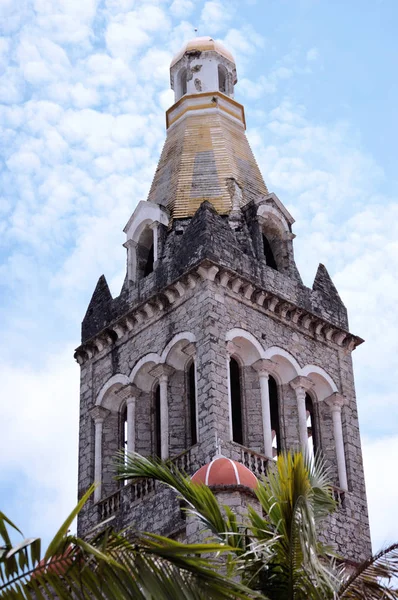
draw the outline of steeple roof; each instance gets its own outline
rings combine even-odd
[[[235,60],[231,53],[219,42],[208,36],[203,37],[197,37],[189,40],[173,58],[171,62],[170,67],[172,67],[183,57],[186,52],[193,52],[197,51],[201,52],[206,51],[215,51],[223,56],[231,62],[235,64]]]
[[[203,201],[210,201],[220,214],[227,215],[232,209],[231,193],[227,183],[233,178],[242,191],[241,206],[269,194],[245,134],[244,107],[233,99],[234,86],[236,82],[236,72],[234,58],[220,43],[207,36],[188,41],[171,62],[171,85],[175,92],[176,102],[166,113],[167,137],[148,197],[148,201],[168,207],[172,219],[191,217]],[[215,51],[210,56],[207,51]]]

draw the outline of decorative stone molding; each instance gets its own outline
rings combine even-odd
[[[314,387],[314,383],[309,378],[301,376],[297,376],[290,382],[290,386],[294,389],[296,396],[298,409],[299,431],[300,445],[303,450],[306,451],[308,447],[307,415],[306,412],[306,394],[310,389]]]
[[[95,447],[94,451],[95,455],[94,466],[94,480],[97,485],[94,491],[94,502],[98,502],[101,498],[102,472],[102,436],[103,422],[110,411],[100,406],[95,406],[90,410],[90,414],[95,423]]]
[[[292,326],[328,344],[335,344],[349,353],[364,341],[361,338],[350,333],[316,315],[311,313],[269,290],[262,289],[237,273],[214,264],[210,260],[205,260],[199,265],[165,288],[134,308],[76,349],[75,358],[81,366],[87,361],[108,350],[111,346],[130,332],[146,326],[150,322],[160,317],[167,307],[183,301],[188,293],[194,288],[200,280],[211,281],[220,286],[224,293],[231,293],[238,294],[244,302],[248,302],[276,318],[288,323]]]
[[[169,419],[168,396],[168,379],[175,369],[169,365],[163,364],[158,364],[149,372],[152,376],[157,378],[159,382],[160,392],[160,412],[161,434],[161,459],[164,460],[168,459],[169,455]]]
[[[334,439],[335,441],[336,454],[340,488],[344,490],[348,489],[344,442],[343,435],[341,413],[342,407],[347,404],[347,398],[336,392],[324,400],[330,406],[332,414]]]

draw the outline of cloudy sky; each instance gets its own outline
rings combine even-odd
[[[367,340],[354,354],[356,379],[374,547],[398,538],[398,521],[394,518],[398,497],[396,474],[398,458],[397,345],[396,307],[398,300],[398,220],[396,162],[398,84],[396,79],[398,51],[396,32],[398,4],[393,0],[131,0],[0,0],[0,155],[0,375],[3,382],[0,398],[0,507],[30,535],[50,535],[76,502],[76,484],[79,368],[73,361],[73,350],[79,343],[80,323],[98,277],[104,272],[115,296],[119,292],[125,269],[123,228],[138,201],[146,197],[165,136],[164,111],[173,103],[167,70],[172,56],[198,27],[199,35],[210,35],[222,41],[236,56],[239,80],[235,98],[245,105],[249,138],[269,188],[276,193],[296,218],[295,255],[305,283],[311,287],[318,262],[325,262],[349,310],[351,330]]]

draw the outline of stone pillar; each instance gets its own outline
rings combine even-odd
[[[127,452],[132,454],[135,450],[135,418],[136,398],[140,391],[134,384],[128,384],[117,392],[117,396],[126,403],[127,411]]]
[[[137,276],[137,249],[138,243],[129,238],[123,245],[127,250],[127,275],[128,281],[135,283]]]
[[[271,360],[261,359],[253,364],[253,367],[258,373],[260,385],[261,403],[262,415],[263,437],[264,443],[264,455],[271,459],[273,458],[272,441],[271,415],[270,411],[269,388],[268,384],[270,367],[272,364]]]
[[[342,407],[347,403],[345,397],[335,392],[324,401],[330,406],[332,413],[333,429],[335,444],[340,488],[344,490],[348,490],[347,476],[344,445],[342,425],[341,412]]]
[[[170,366],[165,364],[160,364],[150,371],[151,375],[157,378],[159,382],[160,392],[160,412],[161,434],[161,459],[166,460],[169,456],[169,421],[168,398],[168,380],[170,376],[175,370]]]
[[[308,377],[298,376],[290,381],[290,386],[294,389],[296,396],[298,409],[299,431],[299,440],[301,449],[306,453],[308,449],[308,436],[307,423],[306,404],[305,400],[306,394],[314,385],[312,381]]]
[[[158,258],[158,228],[159,222],[155,221],[149,225],[149,228],[152,229],[153,233],[153,238],[154,258],[154,266],[155,268]]]
[[[101,498],[102,470],[102,436],[103,422],[110,411],[100,406],[96,406],[90,410],[90,414],[94,421],[95,425],[95,448],[94,471],[94,480],[97,486],[94,491],[94,502],[98,502]]]

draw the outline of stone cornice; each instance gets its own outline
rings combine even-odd
[[[127,313],[114,321],[96,335],[79,346],[75,352],[75,358],[80,365],[107,350],[132,331],[137,332],[162,316],[163,312],[171,306],[180,304],[190,292],[201,281],[213,282],[233,297],[239,296],[242,301],[250,304],[269,315],[322,342],[335,344],[349,353],[364,341],[363,340],[338,326],[280,296],[272,291],[266,290],[244,276],[222,266],[216,264],[206,259],[198,264],[189,271],[162,290],[153,294],[150,298],[134,307]]]

